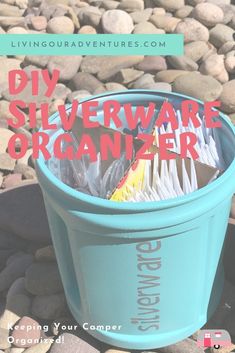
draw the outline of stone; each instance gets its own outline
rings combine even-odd
[[[231,113],[235,112],[235,101],[234,97],[235,87],[235,79],[232,80],[228,82],[223,85],[223,89],[219,99],[221,102],[221,109],[227,113]]]
[[[168,59],[169,64],[174,68],[178,70],[194,71],[198,70],[198,65],[193,60],[188,57],[184,55],[180,56],[169,56]]]
[[[143,75],[145,73],[142,71],[136,70],[128,68],[127,69],[123,69],[121,70],[113,77],[114,81],[125,85],[130,83],[134,81]]]
[[[66,6],[67,5],[62,5],[60,6],[66,10],[64,11],[66,11],[64,15],[68,17],[72,20],[73,23],[76,31],[77,30],[80,28],[80,24],[77,14],[76,10],[75,12],[76,7]]]
[[[35,296],[32,302],[32,314],[39,318],[39,319],[46,320],[58,319],[66,313],[66,302],[64,294],[56,294],[52,295],[45,295]]]
[[[11,263],[6,267],[4,269],[0,274],[0,292],[5,290],[9,288],[16,279],[22,276],[24,276],[26,270],[31,264],[33,260],[33,256],[29,254],[23,254],[23,255],[15,259],[15,261]]]
[[[10,157],[11,156],[7,153],[0,153],[0,170],[5,171],[11,172],[15,169],[14,168],[16,161]]]
[[[6,27],[17,26],[23,26],[25,25],[25,21],[24,17],[20,17],[4,16],[0,16],[0,26],[4,28]]]
[[[49,351],[52,344],[52,342],[41,342],[31,347],[26,349],[25,351],[24,349],[24,353],[47,353]],[[9,353],[11,353],[10,351]],[[12,353],[14,353],[13,351]]]
[[[20,67],[21,61],[13,58],[10,58],[0,57],[0,64],[1,68],[0,83],[1,91],[7,88],[8,86],[8,75],[9,71],[14,70],[18,70],[22,67]]]
[[[29,311],[31,306],[31,300],[26,290],[25,289],[25,281],[23,277],[20,277],[12,284],[7,294],[6,306],[5,310],[3,314],[0,318],[0,327],[7,329],[10,329],[8,328],[9,322],[13,326],[21,317],[29,315]]]
[[[193,340],[188,338],[184,340],[172,345],[165,347],[159,349],[160,353],[190,353],[204,353],[204,349],[200,347],[198,347],[196,342]]]
[[[77,72],[80,66],[82,60],[82,56],[65,56],[67,57],[61,56],[52,56],[49,61],[47,66],[50,74],[51,73],[52,73],[54,69],[58,69],[60,72],[60,76],[59,80],[63,82],[71,80]]]
[[[70,94],[68,96],[68,102],[73,103],[71,102],[75,99],[79,101],[83,100],[83,99],[88,97],[92,94],[91,93],[85,90],[77,90],[75,91],[74,91]]]
[[[98,56],[85,56],[82,60],[81,64],[80,69],[82,72],[86,72],[92,74],[96,74],[100,71],[100,67],[102,64],[104,68],[107,61],[107,57],[103,56],[104,57]]]
[[[198,99],[204,101],[212,101],[218,99],[221,94],[223,89],[221,84],[217,80],[210,76],[205,76],[195,72],[196,73],[189,73],[185,75],[182,75],[176,78],[173,84],[173,91],[175,92],[184,94]]]
[[[30,347],[38,343],[41,336],[41,333],[40,324],[36,321],[29,317],[25,316],[21,318],[15,327],[11,335],[14,341],[14,345],[17,347],[24,348]],[[27,330],[27,327],[30,327],[30,330]]]
[[[0,153],[5,153],[8,147],[8,143],[12,136],[14,136],[14,132],[13,132],[10,130],[4,128],[0,128],[1,143],[0,144]],[[0,104],[0,108],[1,110],[1,106]]]
[[[109,10],[104,13],[101,20],[102,26],[104,33],[111,34],[129,34],[133,31],[134,27],[133,21],[130,15],[127,13],[121,10],[116,9],[114,10]]]
[[[153,90],[160,91],[164,91],[171,92],[172,90],[172,88],[170,84],[165,82],[156,82],[154,83],[149,85],[148,88],[148,89]]]
[[[211,55],[205,60],[204,60],[200,66],[200,72],[205,75],[210,75],[215,77],[215,76],[219,75],[224,68],[224,55],[220,55],[215,54]]]
[[[61,100],[65,101],[67,97],[71,92],[71,90],[65,85],[61,83],[57,83],[55,89],[53,93],[53,99],[62,101]],[[64,74],[64,79],[66,76],[66,74]],[[67,76],[68,78],[68,74],[67,72]],[[76,64],[76,61],[75,62]]]
[[[142,76],[132,84],[132,88],[137,89],[142,88],[149,89],[149,86],[153,84],[154,82],[153,76],[150,74],[145,74]]]
[[[130,15],[132,19],[135,24],[143,22],[147,22],[152,14],[152,10],[151,8],[147,8],[142,11],[137,11],[130,13]]]
[[[234,14],[230,23],[230,25],[234,30],[235,28],[235,14]]]
[[[98,86],[102,85],[102,82],[100,81],[94,76],[88,73],[83,72],[79,72],[72,78],[71,83],[71,84],[74,90],[86,90],[91,93],[93,93]]]
[[[14,234],[8,232],[4,230],[0,229],[0,249],[16,249],[21,250],[25,248],[26,244],[26,242]]]
[[[64,353],[64,345],[66,348],[66,353],[77,353],[81,352],[81,353],[85,352],[90,353],[99,353],[99,351],[84,340],[70,333],[64,333],[60,336],[59,336],[64,343],[64,344],[57,342],[54,343],[51,348],[50,353]]]
[[[31,24],[32,28],[38,31],[41,31],[46,29],[47,27],[47,20],[45,16],[32,16],[31,19]]]
[[[158,72],[155,77],[156,81],[161,82],[173,83],[176,78],[182,75],[188,74],[189,73],[188,71],[180,70],[165,70]]]
[[[32,153],[32,149],[28,149],[23,157],[18,159],[17,162],[18,163],[25,164],[29,164],[30,162]],[[37,118],[37,115],[36,116]]]
[[[15,259],[17,259],[26,253],[22,251],[15,252],[14,250],[14,253],[10,256],[9,257],[7,260],[6,265],[7,266],[15,261]]]
[[[19,93],[15,95],[13,95],[9,93],[9,88],[2,92],[2,94],[3,98],[8,101],[18,100],[22,100],[23,101],[27,104],[35,102],[38,109],[39,108],[41,103],[48,103],[54,98],[52,97],[46,97],[45,94],[47,87],[42,77],[39,78],[38,91],[38,95],[33,95],[31,85],[28,83],[24,90]]]
[[[105,87],[105,85],[103,85],[99,86],[94,92],[94,95],[102,94],[106,92],[107,90]]]
[[[211,3],[199,3],[195,8],[193,12],[193,15],[195,19],[196,19],[203,24],[208,27],[212,27],[219,23],[222,23],[224,18],[224,14],[221,8],[218,6]]]
[[[224,14],[222,23],[225,24],[229,24],[229,25],[231,28],[230,24],[230,20],[231,22],[233,17],[234,11],[234,10],[233,6],[224,4],[220,4],[219,6],[223,12],[223,14]]]
[[[173,12],[183,7],[185,4],[184,0],[154,0],[154,3],[158,6],[163,8],[167,11]]]
[[[231,2],[231,0],[207,0],[207,2],[212,3],[217,5],[226,4],[230,4]]]
[[[219,82],[223,84],[224,83],[228,82],[229,81],[229,77],[228,73],[225,68],[225,66],[220,73],[217,75],[213,77],[219,81]]]
[[[8,260],[11,256],[11,255],[15,253],[16,250],[14,249],[0,249],[0,271],[5,267]]]
[[[57,99],[53,101],[49,104],[49,114],[50,116],[57,112],[58,112],[59,107],[63,105],[64,105],[65,101],[64,103],[64,100],[60,99]]]
[[[208,59],[206,58],[210,58],[208,57],[215,54],[217,54],[217,50],[216,49],[212,44],[208,43],[208,50],[203,56],[200,61],[204,61]]]
[[[8,128],[8,125],[6,120],[4,120],[0,115],[0,128]],[[1,93],[0,95],[1,97]]]
[[[175,17],[182,19],[183,19],[190,16],[194,8],[193,7],[189,5],[187,5],[183,6],[183,7],[179,9],[174,13]]]
[[[14,120],[15,119],[11,113],[9,111],[9,102],[4,100],[0,100],[0,128],[3,128],[9,131],[8,128],[8,119],[10,118]],[[5,152],[6,151],[3,147],[3,143],[1,143],[0,148],[0,150]],[[7,133],[5,134],[10,134],[8,133]]]
[[[106,10],[111,10],[115,9],[119,6],[120,2],[112,0],[103,0],[102,5],[102,7]]]
[[[189,43],[184,46],[184,55],[188,57],[195,62],[197,62],[209,51],[209,47],[207,43],[203,41],[195,41],[190,43]]]
[[[45,0],[44,2],[44,6],[55,5],[61,4],[64,5],[69,5],[69,0]]]
[[[144,56],[113,56],[111,61],[107,56],[87,56],[82,60],[81,67],[81,71],[86,72],[93,74],[97,74],[99,81],[107,81],[116,74],[120,70],[125,68],[129,68],[136,65],[141,62],[144,58]]]
[[[164,8],[156,7],[154,9],[153,7],[152,14],[155,15],[160,15],[161,16],[166,14],[166,10]]]
[[[28,144],[28,148],[32,148],[32,134],[27,128],[23,127],[18,127],[20,128],[12,128],[12,130],[14,133],[24,135],[27,139]],[[25,115],[26,120],[28,120],[26,116]],[[27,126],[26,124],[28,123],[26,123],[25,126]],[[17,147],[17,142],[16,145]],[[19,144],[20,146],[20,143]]]
[[[46,28],[47,32],[53,34],[70,34],[74,33],[74,29],[75,29],[73,22],[71,19],[65,16],[60,16],[50,19],[49,21]]]
[[[110,92],[126,90],[128,89],[124,86],[118,83],[114,82],[109,82],[105,84],[105,87],[107,91],[112,91]]]
[[[144,10],[144,1],[142,0],[121,0],[120,5],[119,4],[118,8],[127,12],[141,11]]]
[[[23,11],[16,6],[11,6],[7,4],[0,3],[0,16],[13,17],[21,17],[24,11]]]
[[[228,26],[227,26],[223,24],[218,24],[210,30],[210,41],[214,46],[218,48],[222,46],[224,44],[229,41],[233,41],[233,36],[234,30]]]
[[[229,41],[225,43],[219,48],[218,53],[219,54],[226,54],[234,50],[235,50],[235,42],[233,41]]]
[[[49,56],[25,56],[24,63],[24,65],[34,65],[40,68],[45,68],[47,66],[48,62],[51,57]]]
[[[8,291],[7,295],[7,299],[6,304],[9,309],[9,307],[10,305],[18,295],[28,295],[28,294],[25,288],[25,279],[24,277],[20,277],[14,281]],[[22,256],[23,255],[18,255],[18,257]],[[9,260],[8,263],[9,265]]]
[[[7,34],[28,34],[28,32],[25,28],[21,27],[14,27],[10,28],[7,32]]]
[[[78,32],[80,34],[95,34],[97,33],[95,28],[89,25],[85,25],[81,27]]]
[[[145,72],[146,73],[154,73],[158,71],[168,70],[167,69],[167,64],[165,58],[161,56],[146,56],[142,62],[141,62],[137,65],[136,66],[137,69]]]
[[[0,223],[2,228],[6,231],[17,235],[23,239],[26,239],[33,242],[47,245],[51,243],[51,238],[43,199],[40,187],[37,183],[32,183],[30,184],[21,186],[1,193],[0,196]],[[31,217],[24,217],[27,213]]]
[[[235,311],[231,312],[225,323],[225,329],[229,332],[233,339],[234,341],[235,335],[235,316],[234,312]]]
[[[11,346],[11,345],[8,341],[9,333],[8,335],[8,330],[5,329],[0,327],[0,349],[5,349],[3,350],[10,348]]]
[[[38,249],[35,254],[35,259],[38,261],[56,261],[56,258],[54,248],[52,245],[49,245],[49,246]]]
[[[33,180],[37,179],[36,173],[34,169],[31,167],[25,164],[19,163],[15,164],[14,173],[18,173],[22,174],[23,178],[29,180]]]
[[[42,6],[41,11],[36,15],[40,15],[46,17],[47,21],[48,21],[53,18],[58,17],[67,17],[67,8],[63,6],[68,6],[66,5],[61,6],[61,3],[58,7],[58,5]]]
[[[41,32],[31,29],[28,29],[28,34],[32,34],[37,35],[41,33],[45,33],[46,31],[45,30]]]
[[[167,32],[172,33],[173,33],[177,25],[181,20],[175,17],[171,17],[164,15],[152,15],[150,19],[151,24],[152,23],[158,28],[162,29]]]
[[[228,72],[232,74],[234,74],[235,72],[235,50],[232,51],[226,54],[225,61],[225,67]]]
[[[22,180],[22,174],[18,173],[13,173],[15,174],[10,174],[5,177],[2,185],[3,188],[6,189],[16,186],[20,184]]]
[[[9,330],[9,324],[10,322],[13,326],[21,317],[21,315],[19,315],[13,311],[11,310],[6,309],[3,313],[0,318],[0,328],[5,328],[3,329]],[[17,304],[20,309],[18,309],[22,312],[23,310],[27,310],[28,311],[24,313],[24,315],[28,315],[29,314],[29,310],[31,303],[28,297],[27,302],[26,300],[26,295],[25,297],[21,296],[23,297],[17,298]],[[27,305],[27,309],[26,307]]]
[[[202,24],[198,21],[192,18],[185,18],[185,19],[178,23],[176,27],[174,32],[177,33],[181,33],[184,35],[184,39],[185,43],[188,43],[194,41],[203,41],[207,42],[209,39],[209,32],[207,28]]]
[[[140,23],[135,25],[133,33],[136,34],[164,34],[165,32],[164,30],[156,28],[152,23],[148,22],[142,22]]]
[[[231,113],[233,114],[229,114],[229,117],[232,123],[235,125],[235,113]]]
[[[102,14],[98,8],[93,6],[87,6],[89,7],[85,7],[80,10],[78,15],[80,20],[81,24],[85,25],[89,25],[93,27],[97,27],[99,25],[101,18]]]
[[[23,348],[14,347],[10,349],[8,349],[10,350],[6,352],[8,353],[22,353],[26,350]]]
[[[25,9],[29,6],[28,1],[29,0],[15,0],[15,5],[22,9]]]
[[[57,265],[51,262],[45,263],[41,263],[33,263],[27,270],[25,276],[25,285],[28,292],[35,295],[47,295],[56,294],[62,292],[63,288],[60,276]]]

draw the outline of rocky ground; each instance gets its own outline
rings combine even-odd
[[[7,77],[10,69],[24,68],[29,76],[32,69],[47,68],[51,73],[54,68],[59,68],[61,72],[60,81],[50,102],[50,113],[55,112],[58,105],[71,102],[75,98],[82,98],[107,91],[123,90],[131,88],[138,88],[179,92],[204,100],[221,100],[222,104],[221,108],[235,123],[235,43],[233,36],[235,29],[235,4],[228,0],[118,0],[0,0],[0,33],[177,33],[183,33],[185,37],[185,55],[181,57],[140,56],[132,57],[65,57],[45,57],[30,56],[0,57],[1,72],[0,77],[0,186],[2,190],[0,200],[0,350],[10,353],[92,353],[98,352],[115,353],[122,352],[101,344],[82,332],[57,332],[53,326],[53,321],[68,322],[74,321],[67,308],[54,254],[40,192],[37,184],[29,184],[28,181],[36,181],[34,163],[31,157],[32,133],[27,123],[28,110],[23,111],[26,122],[24,127],[14,130],[8,128],[9,103],[14,97],[9,95]],[[227,328],[231,334],[235,343],[235,268],[233,250],[235,245],[232,236],[235,225],[230,224],[225,259],[227,279],[221,304],[217,312],[208,325],[212,328]],[[20,324],[37,322],[51,326],[46,335],[53,337],[63,337],[65,344],[39,344],[33,347],[11,346],[6,342],[9,331],[7,325],[8,321],[15,323],[20,320]],[[28,151],[25,157],[17,161],[10,158],[7,149],[8,141],[13,134],[19,132],[25,134],[29,142]],[[158,350],[159,353],[203,353],[202,349],[195,347],[196,334],[192,337],[176,345]],[[26,89],[19,98],[27,102],[36,101],[30,90]],[[36,99],[38,105],[46,100],[43,94],[43,84],[41,81],[39,95]],[[44,336],[43,332],[37,330],[31,333],[33,339]],[[27,333],[13,330],[12,335],[16,338]],[[235,207],[233,206],[231,223],[235,223]],[[38,109],[37,122],[39,127],[42,120]],[[228,350],[219,350],[225,353],[233,350],[235,345]],[[11,188],[20,185],[20,188]]]

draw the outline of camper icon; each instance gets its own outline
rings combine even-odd
[[[200,330],[197,339],[197,346],[207,348],[211,347],[215,347],[213,348],[218,349],[221,347],[227,347],[231,345],[231,338],[229,333],[225,330]]]

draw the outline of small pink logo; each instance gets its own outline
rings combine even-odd
[[[200,347],[207,348],[212,347],[216,349],[218,349],[221,347],[227,347],[231,345],[231,338],[229,333],[225,330],[220,330],[216,329],[218,330],[200,330],[198,336],[197,341],[197,345]]]

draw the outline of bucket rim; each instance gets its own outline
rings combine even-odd
[[[60,192],[75,201],[80,201],[86,204],[94,207],[95,206],[104,209],[108,209],[117,211],[129,211],[131,212],[140,211],[144,212],[159,209],[170,208],[191,202],[206,195],[207,194],[212,192],[229,179],[232,174],[235,173],[235,157],[229,166],[221,176],[212,182],[200,189],[188,194],[178,197],[165,200],[141,202],[131,202],[127,201],[123,202],[119,202],[101,198],[80,192],[67,185],[57,178],[50,170],[46,164],[46,162],[41,152],[40,151],[39,156],[35,161],[36,170],[48,181]],[[101,98],[112,96],[116,96],[120,94],[142,94],[146,95],[151,94],[156,95],[161,94],[165,96],[182,97],[180,98],[191,99],[203,106],[204,102],[193,97],[177,93],[143,89],[131,89],[126,91],[117,91],[104,93],[87,97],[78,102],[81,103]],[[228,127],[235,137],[235,128],[227,116],[224,112],[219,111],[219,116]],[[58,117],[58,111],[50,117],[49,121],[51,122]],[[67,104],[66,111],[71,108],[71,104]],[[39,131],[42,131],[41,127]],[[235,184],[234,186],[234,192],[235,190]],[[40,185],[40,177],[39,180]]]

